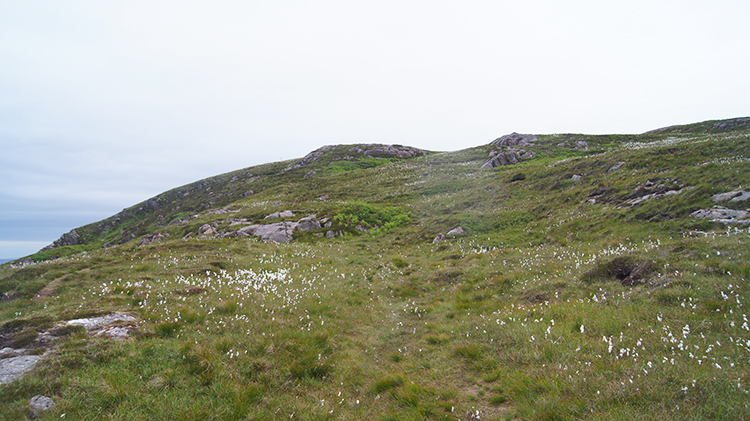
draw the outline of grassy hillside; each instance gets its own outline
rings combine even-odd
[[[518,164],[486,170],[481,168],[494,146],[387,159],[352,152],[352,145],[333,147],[312,158],[249,168],[172,190],[101,222],[77,229],[82,243],[55,248],[33,256],[40,263],[22,268],[0,267],[0,347],[26,348],[43,358],[35,370],[20,380],[0,386],[0,419],[24,419],[30,397],[43,393],[57,403],[42,419],[212,419],[397,420],[750,419],[750,329],[745,305],[749,305],[750,231],[747,224],[726,224],[690,216],[694,211],[720,206],[732,210],[750,209],[750,200],[714,200],[711,196],[750,187],[750,131],[741,118],[663,129],[641,135],[596,136],[573,134],[539,136]],[[265,243],[255,237],[230,238],[238,224],[263,224],[268,213],[293,210],[289,222],[311,214],[331,220],[331,227],[296,233],[291,243]],[[130,332],[127,339],[112,339],[63,322],[114,313],[136,318],[109,325]],[[433,238],[459,226],[465,231],[433,244]],[[327,230],[342,234],[326,239]],[[212,234],[200,234],[207,224]]]

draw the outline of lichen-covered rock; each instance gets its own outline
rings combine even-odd
[[[34,367],[40,359],[40,357],[35,355],[25,355],[16,357],[0,359],[0,384],[4,384],[9,383],[23,376],[27,372],[33,369]]]
[[[34,417],[39,417],[43,412],[48,410],[54,407],[55,405],[54,401],[48,397],[41,395],[37,395],[32,397],[29,403],[30,408]]]

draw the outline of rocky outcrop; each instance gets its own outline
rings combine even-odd
[[[488,169],[503,166],[512,165],[516,164],[520,162],[520,157],[517,151],[513,150],[504,152],[496,151],[492,151],[489,158],[482,166],[483,169]]]
[[[396,158],[405,159],[423,155],[427,155],[427,151],[413,147],[398,145],[372,144],[360,144],[349,149],[350,151],[360,153],[372,158]]]
[[[533,145],[537,140],[537,136],[532,134],[521,134],[514,132],[513,133],[499,137],[489,144],[495,146],[503,146],[507,147],[522,146],[528,146]]]
[[[81,326],[86,330],[89,335],[102,335],[116,339],[123,339],[128,337],[131,332],[137,329],[137,319],[130,315],[118,313],[115,313],[104,316],[71,320],[64,324],[68,326]]]
[[[716,194],[711,197],[714,202],[719,202],[729,200],[732,202],[744,201],[750,199],[750,192],[744,191],[731,191],[731,192]]]
[[[159,233],[147,235],[143,237],[139,240],[139,246],[142,246],[161,241],[162,240],[171,236],[168,232],[161,232]]]
[[[742,210],[734,210],[719,206],[709,209],[701,209],[692,213],[691,216],[698,219],[708,219],[712,221],[727,224],[739,224],[743,225],[750,224],[750,212]]]
[[[295,163],[286,168],[284,171],[288,171],[294,169],[303,167],[312,163],[316,161],[327,152],[331,150],[335,149],[336,145],[326,145],[316,150],[311,152],[301,159]]]
[[[82,244],[81,238],[74,228],[69,232],[62,235],[59,239],[55,241],[51,244],[41,249],[42,251],[49,250],[59,247],[66,246],[78,245]]]

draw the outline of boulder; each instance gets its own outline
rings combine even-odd
[[[714,202],[718,202],[726,200],[730,200],[733,202],[746,200],[750,199],[750,192],[744,191],[731,191],[731,192],[716,194],[711,197]]]
[[[298,222],[297,230],[302,231],[311,231],[316,230],[321,228],[321,223],[317,220],[315,215],[311,215],[307,217],[300,219]]]
[[[330,230],[328,230],[325,234],[325,238],[330,239],[334,238],[336,235],[334,231]]]
[[[0,384],[4,384],[9,383],[23,376],[27,372],[33,369],[34,367],[40,359],[40,357],[35,355],[25,355],[16,357],[0,359]]]
[[[575,141],[575,148],[581,150],[588,150],[588,145],[587,141],[583,140],[579,140]]]
[[[259,225],[252,225],[238,230],[239,235],[245,234],[260,237],[262,241],[276,243],[289,243],[292,239],[293,232],[299,224],[295,222],[278,222],[278,223]]]
[[[447,232],[447,235],[457,235],[462,234],[466,231],[461,227],[459,226]]]
[[[311,170],[306,173],[303,178],[307,179],[317,174],[317,171],[313,170]]]
[[[29,403],[30,408],[34,417],[38,417],[45,411],[50,409],[54,407],[55,405],[54,401],[48,397],[41,395],[37,395],[32,397]]]
[[[750,224],[750,219],[746,218],[750,217],[750,212],[742,210],[734,210],[721,207],[715,207],[710,209],[701,209],[692,213],[691,216],[700,219],[708,219],[714,222],[718,222],[726,224]]]
[[[216,232],[212,226],[208,224],[204,224],[199,228],[198,233],[200,235],[211,235],[216,233]]]
[[[488,169],[502,166],[513,165],[519,163],[519,154],[515,151],[508,151],[506,152],[501,152],[496,155],[490,153],[490,157],[482,166],[483,169]]]
[[[433,243],[438,243],[443,241],[447,238],[446,237],[444,234],[440,233],[434,238]]]

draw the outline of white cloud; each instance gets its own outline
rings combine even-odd
[[[459,3],[427,1],[384,1],[369,3],[336,0],[227,2],[159,1],[98,2],[81,0],[49,3],[7,2],[0,4],[0,153],[0,195],[32,203],[51,199],[64,206],[99,207],[117,211],[160,192],[205,177],[261,163],[299,157],[324,144],[373,142],[406,144],[434,150],[455,150],[482,144],[510,131],[533,132],[637,133],[668,125],[749,115],[750,78],[745,77],[750,64],[749,2],[736,0],[708,2],[656,0],[619,3],[595,1],[470,1]]]

